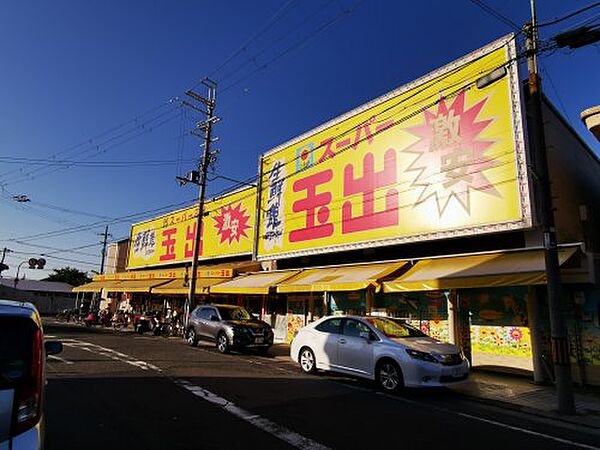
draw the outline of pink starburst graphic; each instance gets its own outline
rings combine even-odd
[[[470,214],[470,190],[474,189],[495,196],[501,196],[497,190],[484,175],[484,171],[498,165],[498,161],[486,156],[485,152],[495,141],[477,139],[479,134],[492,123],[493,119],[477,120],[478,115],[487,102],[488,96],[465,111],[465,91],[461,91],[449,108],[443,98],[439,102],[436,114],[428,110],[423,111],[425,122],[406,130],[421,139],[403,151],[417,155],[405,172],[417,172],[412,186],[420,187],[421,191],[414,207],[431,198],[435,198],[440,218],[443,214],[452,198],[456,199],[468,214]]]
[[[213,218],[216,222],[214,225],[220,237],[220,243],[228,242],[230,245],[235,239],[239,244],[241,237],[248,238],[247,229],[252,228],[248,223],[251,215],[246,215],[247,211],[246,209],[242,209],[240,202],[234,208],[231,205],[221,208],[220,214]]]

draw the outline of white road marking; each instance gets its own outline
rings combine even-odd
[[[190,383],[184,380],[175,380],[175,383],[197,396],[220,407],[230,413],[243,420],[297,448],[301,449],[316,450],[328,450],[329,448],[321,444],[273,422],[268,419],[252,413],[205,389]]]
[[[68,340],[63,340],[63,345],[72,348],[76,348],[107,357],[113,360],[128,364],[146,371],[151,370],[158,372],[163,372],[160,368],[144,361],[138,360],[128,355],[102,346],[87,342],[74,339],[70,339]]]
[[[241,419],[299,449],[314,450],[329,450],[329,448],[319,443],[301,435],[274,422],[257,414],[254,414],[241,408],[229,401],[201,387],[192,384],[184,380],[172,379],[173,382],[199,397],[222,408],[226,411]],[[133,357],[106,347],[88,342],[75,339],[64,339],[62,344],[68,347],[75,348],[102,355],[114,360],[129,364],[144,370],[151,370],[162,373],[160,368],[144,361],[134,359]]]
[[[593,446],[573,441],[542,433],[519,427],[473,415],[447,409],[442,407],[430,405],[380,392],[377,392],[377,394],[394,400],[427,407],[446,413],[452,414],[504,428],[547,439],[557,442],[575,447],[591,450],[600,450],[600,447]]]
[[[241,408],[229,401],[201,387],[192,384],[184,380],[172,379],[175,383],[197,396],[220,407],[239,418],[248,422],[260,429],[284,441],[297,448],[312,450],[329,450],[329,448],[258,415],[252,413]],[[539,437],[575,447],[590,450],[600,450],[600,447],[593,446],[522,428],[500,422],[415,401],[380,392],[377,394],[391,399],[434,409],[511,430]],[[162,373],[160,368],[117,351],[91,343],[74,339],[62,339],[63,344],[70,347],[77,348],[102,355],[114,360],[126,363],[144,370],[152,370]],[[370,389],[342,384],[347,387],[366,392],[374,392]],[[64,359],[50,355],[57,359],[62,360]],[[333,381],[333,383],[339,384],[341,383]],[[74,364],[65,360],[64,362]]]
[[[473,416],[469,414],[457,412],[456,414],[460,416],[476,420],[494,425],[505,428],[515,431],[519,431],[528,434],[548,439],[565,444],[581,448],[593,450],[597,450],[600,448],[597,447],[568,440],[522,428],[487,419],[481,417]]]
[[[75,363],[72,361],[70,361],[55,355],[48,355],[49,359],[51,359],[59,361],[68,365],[71,365]]]

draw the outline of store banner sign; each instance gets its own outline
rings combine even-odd
[[[310,254],[526,228],[532,223],[514,36],[510,35],[349,113],[270,151],[261,158],[261,209],[257,255],[259,259],[282,258]]]
[[[200,259],[251,254],[253,247],[256,200],[256,188],[247,188],[207,202],[205,206],[205,213],[201,232]],[[194,239],[198,213],[198,206],[176,211],[151,220],[133,225],[131,229],[128,263],[128,269],[163,265],[191,261],[193,253]]]

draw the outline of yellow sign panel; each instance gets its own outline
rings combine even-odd
[[[135,271],[107,274],[95,275],[93,279],[95,281],[122,280],[138,280],[155,279],[159,280],[164,279],[172,279],[185,278],[188,276],[188,272],[186,268],[171,268],[173,269]],[[197,278],[233,278],[233,269],[224,267],[218,268],[210,268],[202,267],[197,269]]]
[[[514,37],[508,36],[418,80],[324,125],[264,155],[261,161],[261,213],[257,254],[260,260],[476,234],[530,227],[532,223],[523,134]]]
[[[210,201],[205,204],[199,259],[208,259],[218,257],[251,254],[253,249],[256,195],[256,188],[248,188]],[[198,206],[181,210],[132,226],[128,262],[128,269],[191,261],[193,252],[195,230],[197,225]]]

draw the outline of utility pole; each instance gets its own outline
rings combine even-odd
[[[198,258],[200,255],[200,246],[202,234],[206,185],[208,169],[215,156],[210,149],[211,144],[217,140],[212,137],[212,126],[220,119],[214,115],[216,104],[216,90],[217,86],[215,82],[205,78],[202,83],[207,89],[207,96],[203,97],[192,90],[187,90],[186,95],[196,102],[203,105],[199,107],[183,100],[183,104],[193,109],[202,113],[206,116],[206,120],[197,123],[196,127],[200,132],[193,130],[192,134],[202,139],[203,155],[198,165],[197,171],[191,171],[187,178],[177,177],[181,184],[185,184],[189,182],[199,186],[198,215],[196,221],[194,236],[194,242],[188,295],[184,307],[184,322],[187,327],[190,309],[193,302],[196,289],[197,279]]]
[[[103,247],[101,253],[101,257],[100,274],[104,274],[104,267],[106,254],[108,237],[113,235],[108,233],[108,224],[107,226],[106,224],[104,233],[98,234],[103,237],[103,242],[102,240]]]
[[[535,7],[535,0],[530,0],[532,17],[532,21],[524,26],[524,30],[526,37],[526,50],[528,65],[528,80],[531,127],[531,142],[533,149],[533,159],[539,204],[539,210],[542,230],[547,281],[547,294],[550,319],[552,357],[556,382],[556,387],[559,412],[565,414],[575,414],[575,408],[572,381],[567,327],[565,317],[565,303],[561,285],[555,224],[544,130],[542,107],[541,81],[538,74],[537,57],[537,44],[538,40]]]
[[[4,247],[3,250],[2,254],[2,258],[0,262],[0,279],[2,276],[2,271],[7,270],[8,270],[9,267],[5,264],[4,263],[7,252],[8,253],[12,251],[6,247]]]

